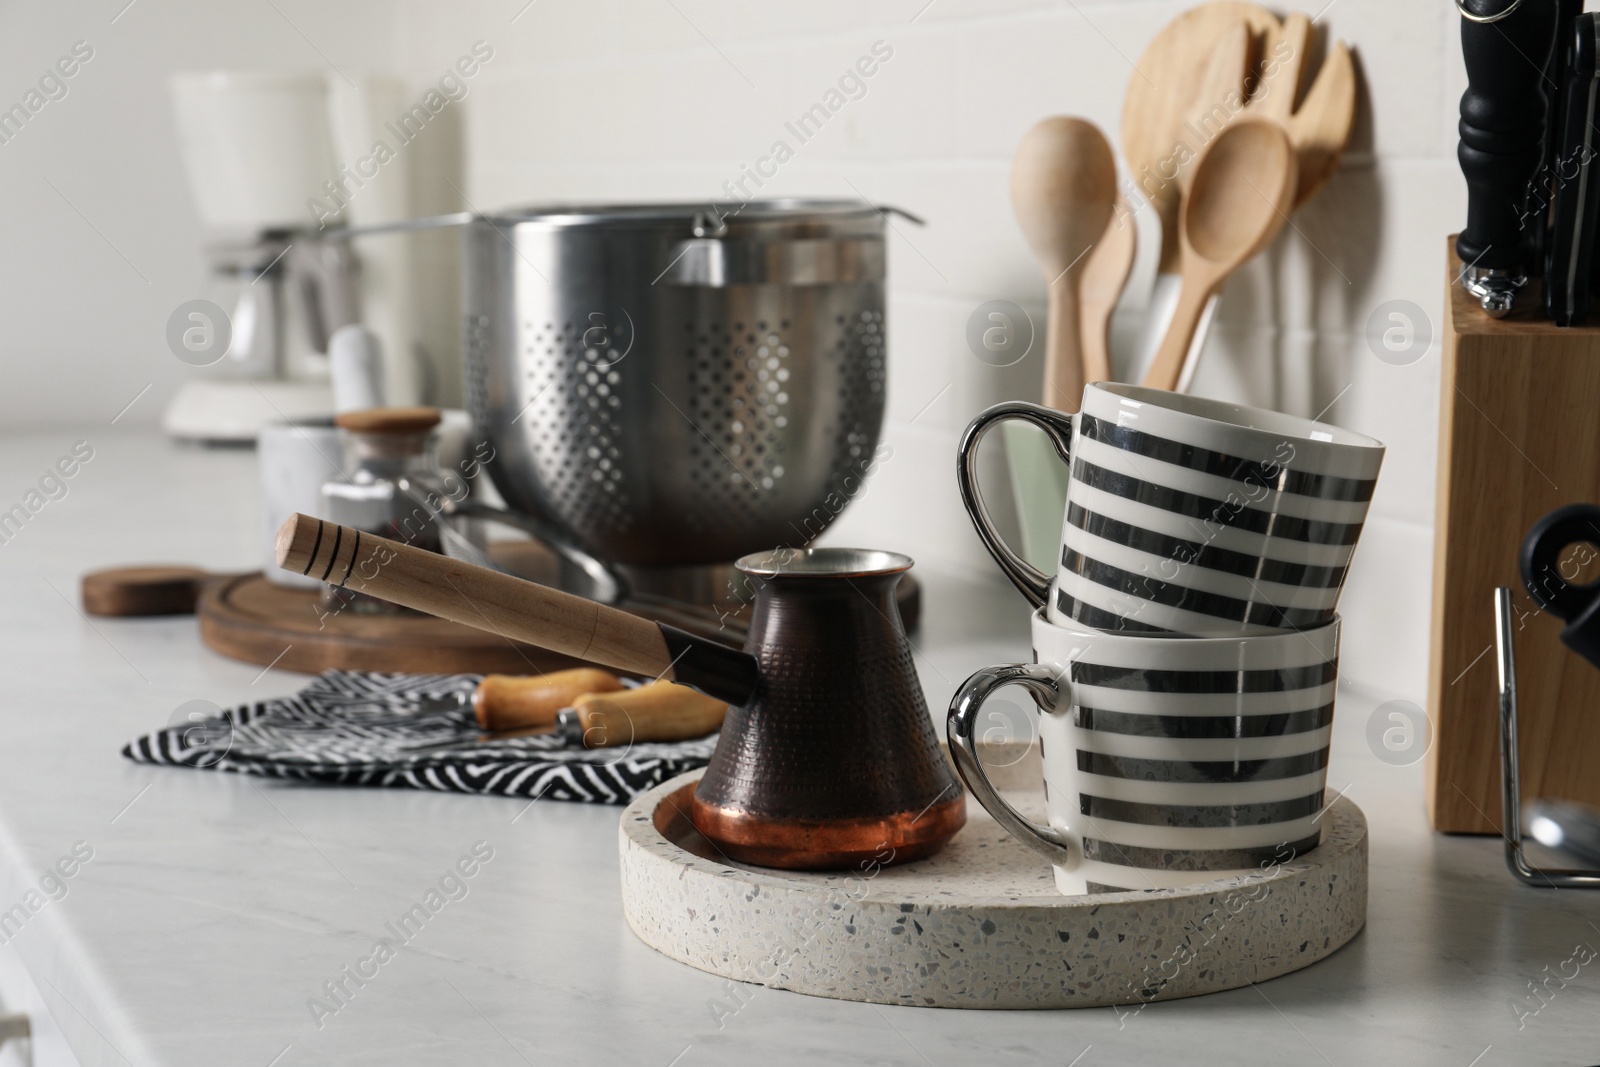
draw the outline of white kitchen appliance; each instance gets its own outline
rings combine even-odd
[[[414,323],[406,293],[410,286],[410,253],[403,240],[362,246],[358,259],[354,241],[317,239],[319,229],[408,218],[409,186],[404,161],[393,161],[362,176],[383,119],[403,110],[403,86],[391,78],[357,77],[354,84],[318,73],[279,71],[210,71],[174,75],[171,88],[182,153],[197,208],[208,233],[206,254],[214,283],[207,295],[228,314],[232,337],[225,354],[187,380],[164,413],[164,428],[175,437],[215,443],[249,443],[267,423],[330,416],[335,408],[329,377],[329,338],[341,328],[362,321],[376,339],[384,369],[385,402],[405,404],[419,400]]]

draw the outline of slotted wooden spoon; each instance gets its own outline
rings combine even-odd
[[[1262,63],[1275,65],[1274,77],[1264,80],[1247,104],[1245,114],[1269,116],[1284,127],[1296,152],[1299,175],[1294,207],[1301,207],[1329,181],[1337,169],[1349,141],[1355,118],[1357,95],[1353,57],[1344,42],[1333,42],[1309,89],[1304,86],[1313,36],[1310,20],[1302,13],[1293,13],[1267,38]]]

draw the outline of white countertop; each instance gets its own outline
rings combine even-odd
[[[227,660],[201,647],[192,618],[90,622],[77,611],[77,580],[85,570],[124,563],[173,561],[244,570],[260,557],[253,454],[180,450],[152,436],[101,429],[5,438],[0,450],[0,512],[12,506],[76,440],[89,439],[96,456],[0,550],[0,650],[8,695],[0,709],[0,913],[18,901],[79,841],[94,853],[9,941],[83,1064],[558,1064],[871,1064],[1372,1063],[1478,1064],[1591,1063],[1600,1055],[1600,962],[1536,999],[1528,985],[1559,971],[1578,945],[1600,947],[1600,894],[1522,888],[1505,872],[1498,840],[1433,835],[1423,812],[1421,765],[1389,767],[1369,752],[1363,734],[1373,700],[1346,691],[1338,712],[1329,782],[1364,808],[1372,831],[1368,927],[1330,960],[1254,988],[1144,1007],[1144,1011],[994,1012],[875,1007],[730,984],[650,951],[625,926],[618,895],[616,808],[403,791],[313,788],[127,762],[118,751],[133,736],[164,725],[177,706],[198,697],[223,705],[292,692],[305,678]],[[920,572],[927,586],[919,663],[937,718],[954,686],[978,665],[1028,657],[1024,609],[1009,589]],[[480,840],[494,850],[468,887],[319,1029],[308,1004]]]

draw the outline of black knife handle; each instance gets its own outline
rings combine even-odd
[[[1583,12],[1585,0],[1555,0],[1557,14],[1555,40],[1544,73],[1542,84],[1547,96],[1547,126],[1542,167],[1535,181],[1535,187],[1530,198],[1529,209],[1534,227],[1535,261],[1548,264],[1550,235],[1547,229],[1554,218],[1555,204],[1556,169],[1562,148],[1568,64],[1572,50],[1571,41],[1577,19]]]
[[[1555,39],[1557,4],[1552,0],[1463,0],[1463,6],[1479,17],[1491,18],[1509,10],[1509,14],[1492,22],[1461,21],[1461,38],[1469,86],[1461,99],[1458,158],[1468,186],[1468,219],[1456,245],[1462,262],[1488,270],[1527,271],[1534,262],[1533,232],[1527,207],[1530,185],[1541,168],[1548,101],[1543,76]]]
[[[1547,171],[1552,179],[1553,205],[1545,269],[1546,314],[1560,327],[1582,324],[1589,312],[1594,237],[1600,204],[1600,189],[1596,183],[1600,168],[1594,157],[1600,150],[1600,137],[1596,73],[1597,44],[1600,40],[1600,16],[1587,12],[1561,28],[1558,49],[1563,52],[1564,81],[1559,96],[1560,108],[1552,108],[1552,123],[1549,140],[1556,148]]]

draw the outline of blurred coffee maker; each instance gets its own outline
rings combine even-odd
[[[359,321],[371,329],[381,354],[385,403],[410,404],[420,400],[409,301],[410,253],[404,240],[377,240],[361,248],[359,261],[350,241],[317,239],[324,228],[408,219],[411,210],[406,168],[397,164],[364,179],[350,170],[375,140],[381,117],[400,112],[404,86],[390,78],[356,77],[353,83],[315,73],[280,71],[213,71],[175,74],[170,83],[182,154],[198,212],[207,232],[204,248],[213,283],[208,294],[228,317],[227,350],[185,382],[164,413],[163,426],[174,437],[211,443],[250,443],[265,424],[323,418],[334,414],[328,355],[330,337],[340,328]]]

